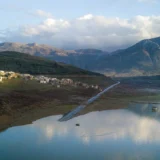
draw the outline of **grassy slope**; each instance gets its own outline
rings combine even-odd
[[[0,83],[0,111],[4,109],[4,112],[6,106],[10,109],[12,110],[19,109],[31,106],[33,105],[38,107],[47,102],[51,102],[56,100],[58,103],[59,105],[66,104],[64,105],[71,104],[77,104],[84,101],[85,99],[90,97],[94,95],[100,91],[93,89],[88,89],[80,87],[66,86],[60,87],[62,88],[57,88],[49,84],[41,84],[33,80],[27,81],[24,80],[20,78],[18,79],[7,80],[3,83]],[[106,77],[96,76],[85,76],[83,77],[73,77],[71,78],[75,81],[79,81],[84,82],[90,84],[99,84],[103,89],[104,85],[106,87],[114,83],[112,80]],[[67,76],[59,76],[58,78],[60,79]],[[76,101],[76,97],[78,98]],[[56,105],[57,103],[53,103]],[[69,76],[66,77],[70,78]]]
[[[42,58],[22,53],[7,51],[5,52],[0,52],[0,70],[2,70],[13,71],[22,73],[39,74],[67,74],[71,75],[73,74],[82,75],[80,74],[87,75],[101,75],[96,73],[95,73],[84,70],[73,66],[55,62],[56,61],[49,60]]]
[[[65,86],[61,88],[57,88],[48,84],[40,84],[34,80],[30,81],[25,81],[22,79],[11,79],[13,80],[8,80],[3,83],[0,83],[0,131],[2,128],[6,128],[10,125],[20,125],[24,124],[29,123],[40,118],[52,115],[63,114],[71,110],[86,100],[99,92],[98,90],[92,89],[87,89],[80,87]],[[107,86],[115,83],[107,78],[96,76],[92,76],[76,77],[71,76],[75,81],[80,80],[81,82],[85,82],[91,84],[99,84],[103,87],[105,85]],[[63,78],[61,75],[57,78]]]

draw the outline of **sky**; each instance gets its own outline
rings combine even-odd
[[[143,39],[147,39],[160,36],[160,15],[159,11],[160,1],[158,0],[94,0],[30,0],[6,0],[1,2],[0,9],[1,20],[0,31],[0,42],[10,42],[33,43],[47,44],[58,48],[69,49],[94,48],[106,50],[110,51],[127,47]]]

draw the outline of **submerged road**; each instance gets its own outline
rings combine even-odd
[[[58,120],[61,122],[64,121],[67,121],[71,119],[78,113],[82,110],[88,105],[92,103],[96,100],[102,95],[106,92],[118,85],[121,83],[119,82],[117,82],[117,83],[110,86],[105,89],[101,92],[99,93],[95,96],[91,98],[83,104],[77,107],[73,110],[68,113]]]

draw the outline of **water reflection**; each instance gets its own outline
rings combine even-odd
[[[160,117],[159,112],[154,113],[151,108],[153,107],[149,104],[131,104],[128,109],[118,110],[114,110],[99,112],[95,112],[82,116],[73,119],[67,122],[61,123],[57,121],[60,116],[49,117],[35,122],[33,123],[33,127],[40,128],[42,133],[44,134],[46,138],[50,140],[57,136],[66,136],[71,135],[75,137],[88,144],[91,141],[101,141],[109,139],[115,140],[128,138],[136,143],[140,143],[159,142],[160,140],[160,123],[159,119]],[[80,123],[80,127],[75,126],[76,123]]]
[[[158,103],[141,104],[139,104],[141,103],[131,103],[128,108],[129,110],[141,116],[152,117],[154,119],[158,119],[156,120],[160,119],[160,104]]]
[[[156,103],[157,112],[152,112],[152,104],[131,104],[128,109],[103,111],[101,112],[94,112],[81,116],[77,117],[66,122],[59,122],[58,119],[62,116],[52,116],[34,122],[33,124],[19,127],[14,127],[0,133],[0,159],[5,160],[17,160],[21,159],[26,160],[48,160],[52,159],[61,160],[68,159],[79,160],[83,159],[96,160],[106,159],[113,160],[144,159],[160,159],[160,122],[159,105]],[[80,124],[80,126],[76,126],[76,124]]]

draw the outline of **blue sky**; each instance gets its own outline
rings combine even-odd
[[[18,22],[21,23],[34,22],[35,18],[36,17],[30,17],[30,20],[28,14],[29,12],[33,12],[38,9],[46,11],[51,13],[57,18],[72,19],[86,14],[101,15],[109,17],[118,17],[129,18],[138,15],[148,16],[155,15],[159,15],[159,9],[160,1],[150,0],[131,0],[133,1],[127,0],[94,0],[42,0],[6,0],[1,2],[1,4],[0,11],[3,16],[5,13],[5,18],[7,18],[6,23],[4,24],[8,25],[12,24],[8,20],[12,18]],[[24,17],[27,18],[28,16],[28,19],[24,19]]]
[[[0,15],[4,17],[1,19],[0,31],[0,35],[4,34],[0,39],[2,41],[9,41],[28,42],[37,41],[37,43],[46,43],[50,45],[55,45],[62,48],[91,47],[94,46],[100,48],[104,48],[105,44],[103,45],[99,45],[96,43],[102,43],[102,40],[108,42],[105,37],[97,38],[97,34],[98,26],[106,34],[106,38],[110,36],[110,35],[114,36],[116,35],[122,39],[124,38],[120,33],[119,29],[123,28],[122,30],[126,29],[127,33],[130,36],[136,29],[137,31],[134,37],[136,36],[138,37],[128,43],[128,39],[125,39],[122,44],[120,38],[117,46],[113,42],[105,48],[114,48],[114,45],[118,47],[126,46],[139,40],[145,38],[150,38],[151,35],[155,36],[159,36],[159,32],[153,33],[152,32],[151,26],[155,26],[150,24],[154,22],[157,30],[158,30],[157,23],[159,24],[160,15],[159,11],[160,1],[158,0],[136,0],[132,1],[126,0],[72,0],[16,0],[6,0],[1,2],[0,11]],[[76,20],[87,15],[92,15],[90,18],[80,23],[81,22]],[[85,38],[90,37],[92,41],[87,45],[83,45],[81,41],[86,41]],[[66,41],[68,35],[71,34],[71,29],[75,31],[71,37],[74,41]],[[42,33],[45,38],[50,32],[52,35],[48,42],[42,38]],[[93,28],[93,32],[88,34],[87,32],[88,26],[92,24]],[[146,23],[150,26],[145,29],[145,26],[141,27],[146,24],[144,23],[144,22],[148,16],[149,18]],[[64,24],[67,20],[68,25],[64,28]],[[116,27],[116,23],[121,23],[117,29]],[[81,29],[76,27],[78,23],[81,27]],[[51,26],[48,26],[48,21],[49,23],[52,21]],[[59,44],[58,40],[63,42],[63,44]],[[69,28],[70,26],[70,30],[66,31],[66,27]],[[103,19],[105,26],[101,24]],[[82,39],[78,38],[78,36],[81,37],[85,37]],[[138,27],[142,28],[138,32]],[[57,42],[54,38],[55,34],[56,36]],[[64,20],[63,24],[59,21]],[[113,20],[115,25],[111,22],[109,22]],[[141,26],[138,25],[141,20]],[[62,40],[62,34],[65,35]],[[82,28],[87,30],[83,31],[82,32]],[[137,35],[140,31],[142,34]],[[111,27],[115,28],[111,31]],[[54,19],[57,22],[53,23]],[[138,18],[137,20],[137,16],[142,16]],[[28,34],[26,36],[26,29]],[[120,18],[119,22],[116,21]],[[131,29],[130,33],[127,32]],[[41,40],[37,37],[40,36]],[[59,30],[56,28],[62,28]],[[97,24],[100,22],[99,26]],[[110,24],[107,26],[108,22]],[[126,24],[124,28],[124,23]],[[91,23],[91,19],[93,20]]]

